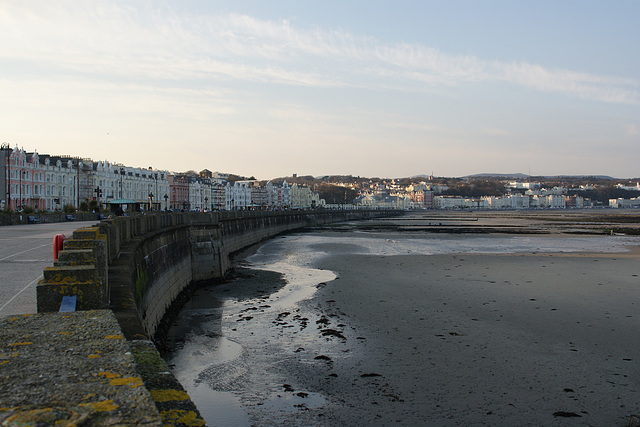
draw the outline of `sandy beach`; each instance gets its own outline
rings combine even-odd
[[[232,282],[201,290],[190,307],[185,307],[183,321],[202,334],[178,342],[172,363],[180,381],[206,404],[215,396],[206,392],[214,389],[219,399],[233,399],[226,405],[231,417],[220,416],[220,407],[200,408],[218,414],[215,425],[415,425],[436,426],[489,425],[628,426],[629,415],[640,412],[639,326],[640,254],[636,248],[627,252],[581,252],[490,254],[476,253],[383,255],[362,253],[354,243],[363,233],[345,230],[316,232],[325,243],[315,246],[325,254],[311,263],[325,275],[321,282],[310,272],[307,285],[316,289],[312,296],[295,299],[299,293],[270,272],[252,269],[250,263],[239,268]],[[379,241],[393,245],[395,233],[377,232]],[[205,352],[198,363],[188,365],[186,357]],[[331,244],[332,233],[341,237]]]

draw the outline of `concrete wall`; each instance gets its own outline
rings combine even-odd
[[[75,231],[72,238],[66,241],[58,262],[44,270],[44,277],[37,287],[38,311],[58,311],[63,295],[77,295],[79,310],[109,308],[113,309],[128,339],[142,339],[153,336],[166,311],[183,289],[191,283],[223,278],[230,266],[229,256],[235,252],[281,233],[314,225],[392,215],[398,213],[393,211],[287,211],[275,212],[162,213],[119,218],[102,221],[94,227]]]

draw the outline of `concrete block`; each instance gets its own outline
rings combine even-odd
[[[72,238],[65,240],[64,245],[64,249],[93,249],[95,240],[81,239],[76,239]]]
[[[94,265],[64,265],[62,266],[46,267],[43,272],[43,278],[45,283],[54,284],[62,284],[81,283],[96,282],[96,271]]]
[[[54,266],[65,266],[80,265],[95,264],[96,260],[94,256],[93,250],[89,249],[76,249],[72,250],[70,249],[59,252],[59,257],[57,261],[54,261]]]
[[[83,239],[92,240],[100,238],[100,232],[98,227],[88,227],[84,228],[81,228],[74,231],[72,235],[72,239]]]
[[[37,299],[37,312],[53,312],[58,311],[61,303],[64,296],[77,296],[76,310],[104,309],[109,308],[109,302],[107,288],[105,285],[94,281],[61,283],[53,284],[41,280],[36,287]]]

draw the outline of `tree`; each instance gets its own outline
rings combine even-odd
[[[358,195],[357,191],[347,187],[343,187],[330,184],[326,183],[322,183],[315,188],[318,193],[320,198],[325,200],[328,204],[333,204],[352,203]]]

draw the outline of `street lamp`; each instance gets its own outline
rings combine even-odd
[[[80,165],[81,163],[79,159],[78,158],[77,165],[77,201],[76,208],[79,209],[80,205]]]
[[[165,202],[165,211],[169,210],[168,209],[168,206],[167,201],[169,197],[166,193],[164,196]]]
[[[96,193],[96,197],[98,206],[98,209],[100,209],[100,198],[102,195],[102,188],[101,190],[99,186],[93,191]]]
[[[23,209],[22,208],[23,203],[22,194],[22,178],[25,173],[24,171],[19,171],[19,196],[20,194],[19,203],[19,210]]]
[[[12,151],[7,143],[3,143],[1,149],[7,151],[5,157],[7,161],[7,185],[6,192],[7,190],[6,197],[6,206],[8,210],[11,210],[11,157]]]
[[[124,168],[120,168],[120,199],[124,198],[123,197],[123,181],[125,173],[125,172]]]

